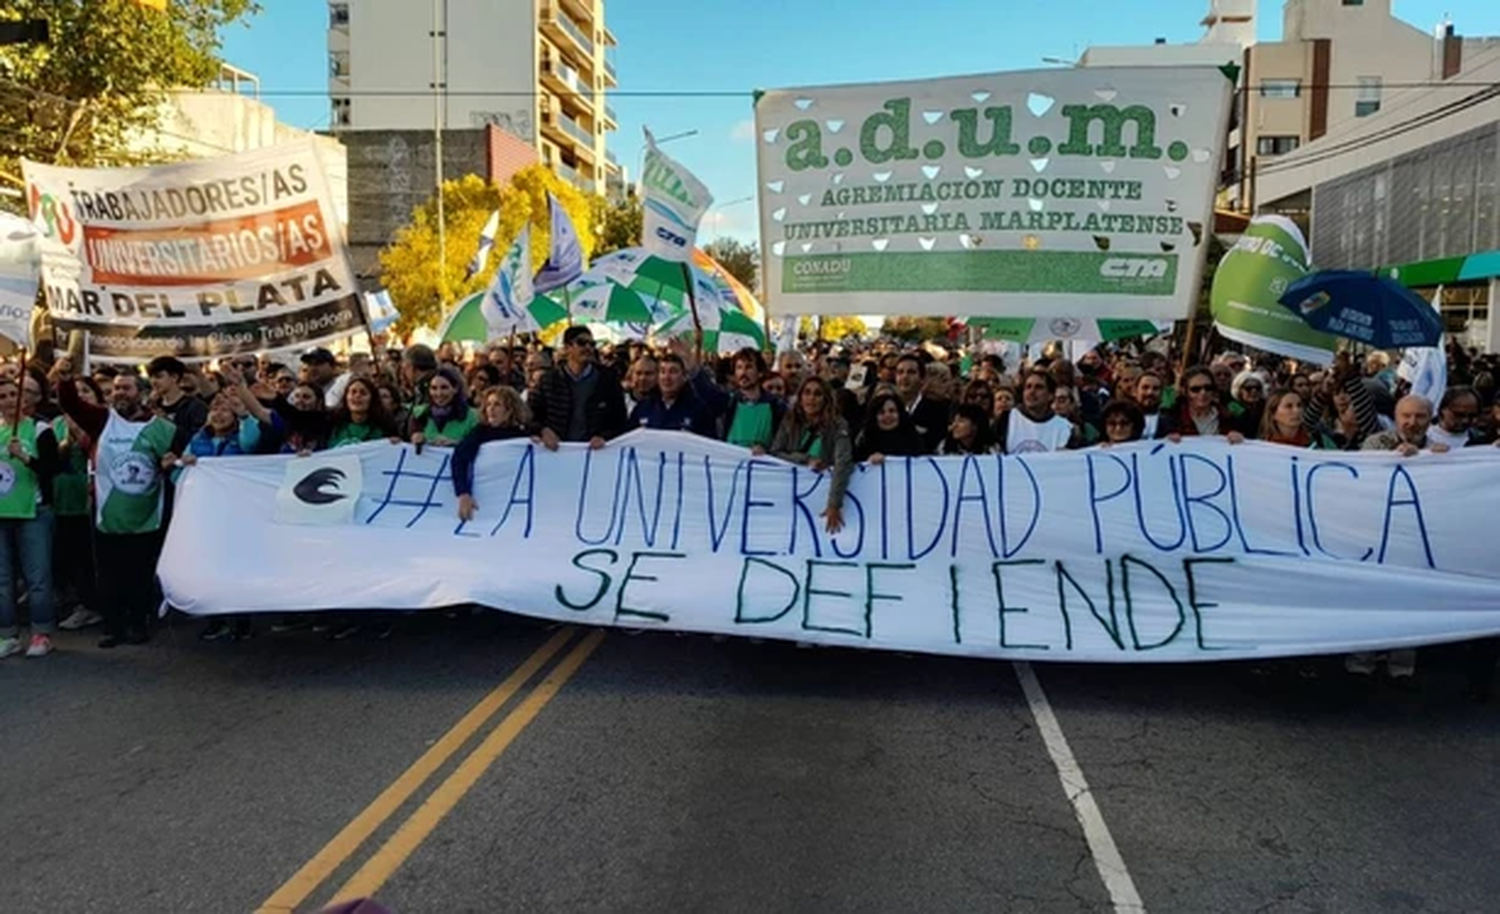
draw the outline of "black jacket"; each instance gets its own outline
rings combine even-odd
[[[610,369],[596,364],[593,369],[598,376],[589,401],[586,416],[587,433],[582,440],[586,441],[596,436],[609,440],[623,433],[628,428],[623,390],[616,375]],[[538,430],[550,428],[562,441],[570,440],[567,435],[572,406],[573,386],[564,366],[559,365],[547,371],[543,377],[536,396],[529,398],[528,405],[533,412],[534,424]]]

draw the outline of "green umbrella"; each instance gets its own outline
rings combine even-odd
[[[439,342],[457,342],[466,340],[483,343],[490,339],[489,327],[482,311],[482,303],[487,292],[477,292],[458,302],[447,315],[439,329]],[[538,328],[544,329],[567,319],[567,310],[560,304],[547,296],[537,294],[527,308]]]

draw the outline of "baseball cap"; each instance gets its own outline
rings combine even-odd
[[[319,347],[310,350],[306,352],[300,357],[300,361],[304,364],[315,364],[336,365],[336,358],[327,348]]]

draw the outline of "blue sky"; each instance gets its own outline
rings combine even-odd
[[[634,171],[643,124],[660,137],[696,129],[697,135],[670,144],[665,149],[708,183],[720,205],[705,218],[704,234],[755,238],[755,168],[750,95],[752,89],[928,77],[1042,67],[1044,57],[1073,58],[1090,44],[1147,44],[1160,37],[1174,43],[1197,40],[1208,0],[1058,0],[1024,5],[1017,0],[768,0],[606,0],[606,20],[620,42],[616,57],[621,93],[611,99],[621,121],[610,147]],[[249,26],[226,33],[225,56],[230,62],[260,74],[263,100],[275,105],[282,120],[305,128],[327,127],[326,4],[312,0],[261,0],[264,10]],[[1450,14],[1461,35],[1500,35],[1500,0],[1396,0],[1395,14],[1426,31]],[[1281,3],[1260,0],[1258,32],[1262,40],[1280,37]],[[656,95],[683,90],[740,94],[726,97],[688,98]]]

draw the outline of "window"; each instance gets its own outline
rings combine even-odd
[[[349,8],[347,3],[335,3],[330,6],[330,25],[333,27],[347,27],[349,24]]]
[[[330,54],[330,74],[334,77],[347,77],[350,73],[350,56],[348,51],[338,51]]]
[[[1294,99],[1300,97],[1300,79],[1263,79],[1260,84],[1260,97],[1267,98]]]
[[[1286,154],[1297,149],[1300,143],[1300,137],[1293,135],[1286,136],[1262,136],[1257,139],[1257,154],[1266,156]]]
[[[1378,76],[1364,76],[1356,78],[1358,85],[1355,106],[1355,117],[1363,117],[1372,114],[1380,110],[1382,91],[1382,78]]]
[[[1356,6],[1363,6],[1364,0],[1342,0],[1342,5],[1347,7]]]
[[[351,100],[346,97],[332,97],[332,122],[334,126],[349,126],[351,122]]]

